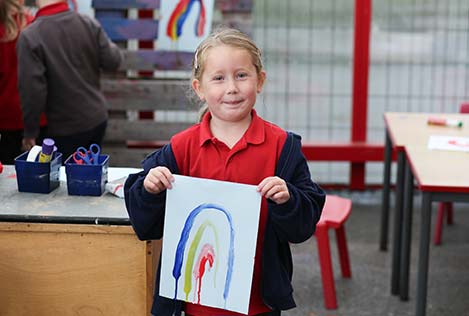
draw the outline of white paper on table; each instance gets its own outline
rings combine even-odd
[[[256,186],[176,175],[173,188],[167,191],[166,209],[164,227],[160,284],[160,295],[207,306],[216,307],[247,314],[248,311],[260,212],[261,196],[256,190]]]
[[[444,136],[437,135],[433,135],[429,137],[428,144],[428,149],[433,150],[447,150],[452,151],[469,152],[469,137]]]
[[[109,167],[108,170],[108,182],[111,182],[121,178],[126,177],[130,174],[134,173],[138,173],[144,169],[135,168],[119,167]],[[65,169],[65,166],[61,166],[60,169],[59,180],[65,182],[67,181]]]

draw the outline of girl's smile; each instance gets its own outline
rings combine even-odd
[[[224,103],[231,105],[235,105],[240,103],[244,101],[242,100],[232,100],[234,101],[225,100]]]

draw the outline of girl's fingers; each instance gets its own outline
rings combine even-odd
[[[269,192],[267,197],[267,194],[266,197],[267,198],[271,200],[277,204],[282,204],[286,202],[290,199],[290,196],[288,190],[281,190],[279,191]]]
[[[261,181],[261,182],[258,186],[258,191],[264,196],[273,188],[277,186],[285,186],[286,189],[286,185],[284,180],[278,177],[268,177]]]
[[[163,188],[161,183],[156,177],[149,175],[148,174],[144,181],[144,186],[147,191],[151,193],[160,193]]]
[[[266,192],[271,189],[271,187],[275,184],[273,183],[277,177],[268,177],[264,179],[263,179],[259,185],[258,184],[257,190],[263,195],[265,195]]]
[[[157,167],[150,170],[146,177],[144,181],[144,186],[147,191],[151,193],[158,193],[166,189],[171,189],[174,178],[171,172],[165,167]]]
[[[280,192],[285,192],[285,188],[283,186],[279,185],[275,185],[269,189],[264,195],[267,198],[271,199],[277,194],[282,193]]]
[[[173,183],[174,179],[174,178],[170,170],[165,167],[160,167],[159,171],[160,171],[165,180],[167,180],[167,181],[170,186],[172,181]]]
[[[286,182],[282,179],[278,177],[267,177],[259,184],[257,189],[260,194],[266,198],[271,200],[278,204],[281,204],[289,200],[290,196]]]
[[[160,189],[168,188],[172,188],[171,183],[171,182],[166,174],[162,173],[161,173],[157,175],[157,181],[156,183]]]

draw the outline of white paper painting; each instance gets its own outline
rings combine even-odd
[[[428,149],[435,150],[443,150],[454,151],[469,152],[469,137],[441,136],[437,135],[433,135],[429,137],[428,145]]]
[[[167,191],[167,196],[164,228],[160,285],[160,295],[165,297],[213,307],[220,308],[247,314],[249,304],[261,202],[261,195],[256,190],[256,186],[174,175],[175,181],[172,189]]]
[[[160,16],[158,30],[158,35],[157,48],[161,50],[178,51],[195,52],[198,45],[211,31],[212,18],[213,14],[214,0],[161,0],[160,5]]]

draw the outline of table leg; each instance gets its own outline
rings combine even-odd
[[[405,301],[409,299],[409,270],[410,264],[411,242],[413,207],[413,202],[414,180],[410,165],[407,162],[405,169],[405,182],[404,205],[402,224],[403,228],[402,234],[401,249],[400,276],[400,291],[399,289],[400,299]]]
[[[431,227],[431,193],[427,192],[423,192],[422,203],[421,223],[419,255],[417,287],[416,310],[416,316],[425,316],[426,312],[427,286],[428,280],[429,254],[430,233]]]
[[[393,244],[392,264],[391,281],[391,292],[394,296],[399,294],[400,259],[401,250],[402,230],[402,224],[403,202],[404,180],[404,173],[406,161],[405,160],[405,155],[404,151],[399,151],[397,155],[397,168],[396,191],[395,218],[394,217]]]
[[[380,251],[386,251],[388,242],[389,212],[390,181],[391,168],[392,156],[392,146],[390,137],[388,132],[386,128],[384,155],[383,182],[382,204],[381,217],[380,242]]]

